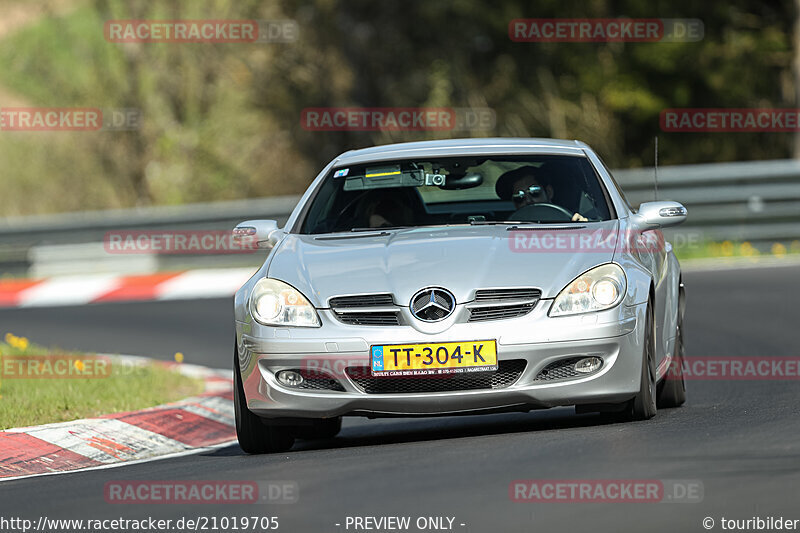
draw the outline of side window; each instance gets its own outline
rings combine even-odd
[[[608,173],[615,188],[625,203],[631,211],[635,212],[635,211],[628,200],[625,194],[613,176],[610,170],[602,159],[599,155],[597,155],[598,159],[607,173]]]

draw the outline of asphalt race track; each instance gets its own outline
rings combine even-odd
[[[683,408],[661,411],[651,422],[617,423],[596,415],[575,415],[572,409],[459,418],[368,420],[348,419],[339,438],[317,443],[299,442],[290,453],[268,456],[245,456],[236,445],[205,453],[115,468],[0,483],[0,515],[36,519],[44,513],[49,518],[171,518],[207,516],[278,516],[281,532],[344,532],[346,516],[455,516],[453,531],[477,532],[600,531],[706,531],[701,523],[706,516],[714,519],[720,531],[719,518],[785,517],[799,519],[800,455],[800,381],[689,381],[689,401]],[[190,362],[226,368],[231,358],[232,316],[230,300],[99,305],[74,308],[0,310],[0,329],[66,348],[147,355],[169,359],[180,350]],[[800,266],[684,274],[687,291],[687,347],[689,356],[798,356],[800,327]],[[121,480],[188,480],[291,480],[299,485],[299,503],[276,505],[119,505],[104,502],[104,483]],[[509,484],[516,479],[628,479],[699,480],[705,488],[702,503],[515,503],[509,499]]]

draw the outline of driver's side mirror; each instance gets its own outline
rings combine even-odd
[[[281,241],[285,234],[282,230],[278,228],[278,223],[274,220],[250,220],[239,223],[233,230],[232,237],[235,244],[245,247],[271,248]]]
[[[688,215],[688,211],[682,204],[672,201],[655,201],[641,204],[637,212],[632,218],[633,223],[641,230],[655,229],[675,226],[685,221]]]

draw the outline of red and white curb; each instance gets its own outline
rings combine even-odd
[[[113,414],[95,418],[23,428],[16,428],[0,432],[0,481],[25,477],[120,465],[163,457],[231,443],[235,441],[235,425],[231,371],[215,370],[195,365],[163,363],[172,365],[183,374],[205,380],[204,391],[201,395],[139,411]],[[119,360],[122,364],[135,365],[144,364],[152,360],[133,356],[110,356]]]
[[[200,269],[178,272],[137,275],[98,274],[90,275],[68,275],[42,279],[0,280],[0,307],[47,307],[109,302],[169,300],[226,297],[233,295],[256,271],[252,268],[221,268],[217,269]]]

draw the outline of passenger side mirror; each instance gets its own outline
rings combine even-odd
[[[647,202],[640,205],[637,213],[631,219],[638,229],[645,230],[663,228],[678,225],[685,221],[688,215],[688,211],[682,204],[672,201],[657,201],[653,202]]]
[[[285,232],[278,228],[277,220],[250,220],[239,223],[232,232],[233,242],[241,246],[245,246],[263,248],[268,249],[273,247],[285,237]]]

